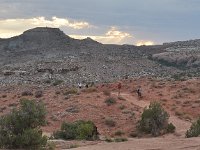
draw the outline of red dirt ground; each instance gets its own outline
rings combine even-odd
[[[135,127],[139,119],[144,106],[152,101],[159,101],[162,105],[171,115],[187,121],[192,121],[196,119],[200,116],[200,79],[197,78],[184,81],[177,81],[146,78],[139,78],[141,79],[125,80],[120,81],[122,84],[121,97],[116,96],[118,91],[117,88],[118,82],[112,83],[108,83],[96,85],[92,88],[79,90],[78,93],[74,94],[66,95],[66,91],[70,89],[64,86],[46,87],[45,88],[34,86],[18,86],[0,87],[0,115],[6,114],[14,107],[18,106],[20,99],[24,98],[33,99],[44,102],[48,112],[47,118],[49,122],[47,126],[43,128],[43,131],[49,133],[59,129],[62,122],[64,121],[71,122],[82,119],[83,120],[92,120],[96,125],[101,135],[108,136],[114,136],[114,133],[118,130],[123,131],[128,136],[131,132],[135,130]],[[106,92],[116,99],[117,103],[108,107],[104,100],[109,97],[105,94]],[[105,123],[106,118],[110,118],[117,123],[115,127],[108,127]],[[140,100],[137,96],[136,90],[138,86],[142,86],[142,94],[143,96]],[[36,90],[41,90],[45,94],[40,98],[35,98],[34,94]],[[32,91],[33,96],[21,96],[21,93],[27,90]]]

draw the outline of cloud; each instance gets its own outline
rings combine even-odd
[[[153,41],[149,41],[139,40],[141,41],[137,41],[136,45],[139,46],[146,45],[146,46],[150,45],[154,45],[155,43]]]
[[[31,28],[38,27],[38,26],[41,27],[47,26],[48,27],[57,27],[55,28],[65,27],[74,29],[78,30],[92,27],[88,22],[82,21],[78,21],[70,19],[64,18],[53,17],[50,19],[49,20],[44,17],[34,17],[36,18],[22,19],[10,19],[0,20],[0,37],[6,38],[9,37],[21,34],[24,31]]]
[[[105,34],[101,35],[69,35],[72,37],[78,39],[83,39],[89,37],[95,40],[105,44],[122,44],[126,43],[127,40],[129,39],[129,40],[133,38],[133,36],[129,33],[122,31],[121,31],[116,27],[111,27]]]
[[[19,19],[21,18],[15,19],[0,19],[0,37],[3,38],[7,38],[18,35],[22,34],[25,31],[32,28],[39,27],[48,27],[61,28],[65,33],[74,38],[79,39],[83,39],[89,37],[95,40],[104,44],[129,44],[146,45],[150,45],[154,44],[153,42],[149,41],[142,41],[134,42],[138,39],[134,37],[133,36],[129,30],[129,32],[125,31],[122,30],[122,26],[121,28],[114,26],[96,26],[92,25],[88,22],[84,21],[80,21],[71,19],[55,17],[50,17],[52,18],[48,19],[44,17],[33,17],[35,18]]]

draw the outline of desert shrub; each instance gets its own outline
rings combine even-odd
[[[43,95],[43,91],[39,91],[41,90],[35,92],[35,97],[38,98],[42,97]]]
[[[81,124],[77,127],[77,131],[78,135],[77,134],[77,139],[83,139],[90,140],[91,139],[93,135],[91,134],[93,134],[94,126],[91,122],[89,123],[90,122],[86,123],[79,123]]]
[[[124,134],[124,132],[120,130],[116,131],[115,134],[116,136],[120,136]]]
[[[116,99],[112,97],[110,97],[106,99],[105,102],[108,106],[112,105],[116,103]]]
[[[6,107],[4,106],[2,107],[0,107],[0,112],[4,112],[2,111],[6,110]]]
[[[68,107],[65,111],[67,112],[74,113],[78,113],[79,112],[79,108],[76,106],[72,105]]]
[[[49,84],[52,82],[50,81],[52,80],[48,79],[44,81],[44,83]]]
[[[75,123],[69,123],[63,122],[61,126],[61,130],[54,132],[54,134],[53,134],[56,139],[60,139],[59,138],[61,139],[70,140],[76,139],[76,128],[77,128]]]
[[[171,76],[175,81],[184,81],[186,76],[186,74],[184,73],[178,73],[180,74],[175,74]]]
[[[46,149],[49,150],[55,150],[56,146],[57,145],[53,142],[49,141],[47,144]]]
[[[4,94],[3,96],[2,94],[2,98],[6,98],[8,96]]]
[[[184,115],[184,113],[179,111],[177,111],[176,110],[175,115],[180,117]]]
[[[59,91],[56,91],[55,94],[58,95],[62,92]]]
[[[86,140],[94,140],[98,139],[98,132],[96,127],[94,123],[90,121],[77,121],[73,123],[69,123],[63,122],[61,126],[61,130],[54,132],[54,136],[57,140],[59,138],[67,140],[73,140],[77,139]]]
[[[107,118],[105,121],[105,124],[110,127],[115,127],[116,126],[116,122],[111,118]]]
[[[105,141],[110,143],[115,141],[109,137],[106,137]]]
[[[131,114],[133,112],[130,110],[123,110],[122,113],[125,114]]]
[[[127,107],[125,105],[121,105],[120,104],[119,109],[123,110]]]
[[[73,94],[77,94],[78,92],[79,91],[75,88],[71,88],[67,90],[62,94],[66,95]]]
[[[129,140],[126,138],[115,138],[114,141],[117,142],[124,142]]]
[[[27,90],[25,91],[24,91],[20,94],[23,96],[32,96],[33,94],[31,91]]]
[[[45,125],[46,123],[45,118],[46,112],[43,104],[37,103],[34,101],[24,99],[20,101],[20,106],[18,110],[17,109],[13,109],[11,113],[0,117],[0,148],[7,148],[34,149],[38,149],[46,146],[47,141],[47,138],[44,136],[42,136],[42,132],[40,129],[40,127]]]
[[[198,137],[200,134],[200,117],[197,121],[192,124],[189,130],[187,130],[186,135],[187,138],[194,137]]]
[[[167,129],[167,133],[174,133],[176,128],[171,122],[169,125],[168,123]]]
[[[20,148],[31,149],[39,149],[41,147],[45,146],[47,142],[47,137],[43,136],[42,135],[42,131],[37,129],[28,129],[24,130],[21,136],[18,136],[19,139],[18,139],[20,146]]]
[[[169,115],[168,114],[162,107],[159,103],[155,102],[154,102],[150,104],[149,108],[145,108],[142,114],[141,119],[138,126],[139,130],[146,133],[151,134],[154,136],[157,136],[161,134],[161,131],[166,132],[167,132],[168,122]]]
[[[132,131],[129,135],[129,136],[134,138],[139,136],[137,135],[140,134],[136,131]]]
[[[103,93],[104,95],[108,96],[112,95],[111,94],[110,90],[104,90]]]
[[[61,84],[62,82],[63,84],[63,80],[56,80],[53,82],[53,86],[56,86]]]
[[[19,104],[15,103],[11,103],[7,106],[11,107],[15,107]]]

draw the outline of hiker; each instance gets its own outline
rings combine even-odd
[[[87,88],[89,88],[89,85],[87,84],[84,86]]]
[[[122,87],[121,83],[118,83],[118,88],[117,86],[118,90],[118,96],[120,96],[121,88]]]
[[[80,89],[82,88],[82,84],[80,83],[78,83],[79,90]]]
[[[138,97],[141,98],[142,98],[142,91],[140,85],[137,90]]]

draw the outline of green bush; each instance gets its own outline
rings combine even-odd
[[[41,131],[37,129],[27,129],[22,133],[21,137],[18,138],[20,139],[18,139],[20,147],[27,149],[39,149],[41,147],[45,146],[47,142],[47,137],[43,136],[42,135],[42,131]]]
[[[174,133],[176,128],[171,122],[169,125],[168,123],[167,129],[167,133]]]
[[[139,130],[146,133],[151,134],[154,136],[157,136],[161,134],[161,131],[166,131],[168,124],[168,120],[169,116],[167,112],[163,109],[159,103],[155,102],[154,102],[150,104],[149,108],[145,108],[142,114],[142,117],[140,121],[139,122],[139,127],[138,125]]]
[[[194,137],[198,137],[200,134],[200,117],[197,121],[192,124],[189,130],[187,130],[186,135],[187,138]]]
[[[89,140],[91,137],[92,139],[94,127],[95,126],[91,123],[81,123],[77,128],[77,134],[78,132],[77,138],[80,139],[84,139]]]
[[[69,123],[63,122],[61,126],[61,130],[54,133],[54,137],[57,139],[59,138],[67,140],[81,139],[82,140],[94,140],[98,139],[98,132],[96,127],[93,122],[89,121],[77,121],[73,123]]]
[[[20,106],[18,110],[17,109],[13,109],[11,113],[0,117],[0,148],[17,148],[34,149],[38,149],[45,146],[47,142],[47,138],[44,136],[42,136],[42,132],[40,129],[40,127],[46,124],[45,118],[46,112],[43,104],[36,103],[35,101],[32,101],[24,99],[20,101]]]
[[[105,102],[108,106],[115,104],[116,102],[115,98],[111,97],[110,97],[106,99]]]

